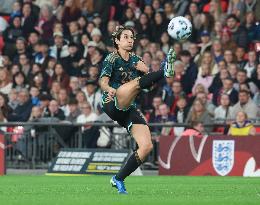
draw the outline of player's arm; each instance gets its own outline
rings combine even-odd
[[[116,89],[113,88],[109,86],[109,82],[110,78],[108,76],[105,76],[101,77],[99,84],[100,83],[101,90],[108,93],[108,95],[110,98],[112,100],[116,93]]]

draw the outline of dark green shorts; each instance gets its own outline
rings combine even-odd
[[[134,124],[140,124],[147,125],[147,123],[143,115],[140,111],[135,108],[135,106],[131,106],[126,110],[122,110],[118,109],[115,105],[115,101],[111,101],[107,103],[104,103],[103,105],[103,109],[106,114],[113,120],[118,122],[119,125],[126,128],[129,133],[130,133],[131,126]]]

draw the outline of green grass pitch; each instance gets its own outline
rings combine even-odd
[[[142,176],[128,177],[126,180],[126,187],[129,195],[118,195],[116,190],[109,185],[110,176],[77,176],[73,177],[57,176],[31,176],[9,175],[0,177],[0,205],[45,205],[49,204],[56,205],[84,205],[88,204],[95,205],[115,205],[119,204],[134,205],[139,205],[189,204],[207,205],[212,204],[220,205],[225,204],[229,205],[234,204],[248,205],[251,204],[260,204],[260,178],[226,177],[190,177],[168,176]]]

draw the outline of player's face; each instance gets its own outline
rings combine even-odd
[[[133,47],[134,41],[134,37],[133,33],[129,30],[126,30],[122,31],[119,41],[117,41],[118,46],[119,50],[120,48],[124,50],[131,51]]]

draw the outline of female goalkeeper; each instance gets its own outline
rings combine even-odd
[[[176,58],[175,52],[171,49],[167,55],[167,57],[164,63],[163,69],[155,72],[148,73],[148,68],[144,63],[140,57],[131,52],[133,48],[135,38],[135,34],[133,28],[127,27],[119,26],[113,34],[113,40],[116,51],[108,55],[103,62],[103,67],[100,78],[100,85],[103,92],[102,95],[102,104],[104,112],[112,119],[118,122],[118,124],[126,128],[129,133],[135,140],[138,146],[138,148],[130,157],[126,163],[118,173],[118,174],[112,177],[110,183],[117,188],[118,192],[123,194],[127,194],[124,184],[124,179],[128,176],[140,166],[153,147],[151,139],[151,134],[146,122],[146,121],[140,111],[136,109],[135,100],[141,89],[146,89],[151,87],[156,82],[165,77],[173,77],[174,73],[173,63]]]

